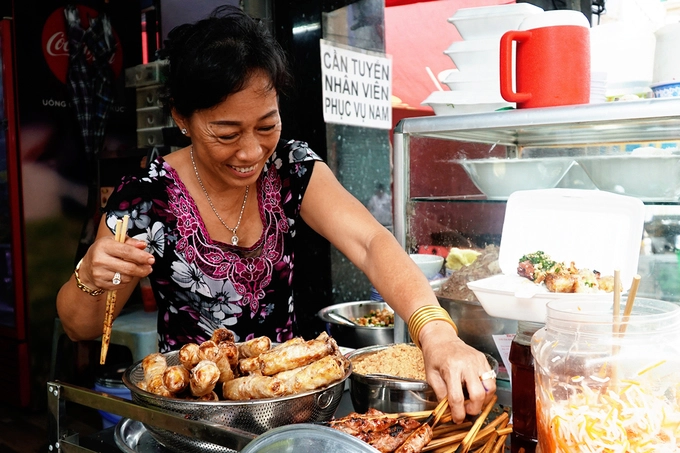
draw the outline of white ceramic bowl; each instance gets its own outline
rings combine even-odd
[[[655,98],[680,97],[680,80],[676,80],[678,81],[673,81],[655,84],[651,86],[652,91]]]
[[[564,176],[574,163],[572,158],[550,158],[505,159],[495,158],[471,160],[466,159],[459,161],[477,188],[489,199],[505,199],[515,191],[554,188]]]
[[[640,198],[644,201],[677,201],[680,197],[680,154],[670,152],[666,155],[637,155],[633,154],[598,156],[584,157],[575,159],[598,189],[602,190]]]
[[[478,113],[491,112],[496,110],[514,107],[515,104],[509,103],[500,97],[500,92],[485,91],[433,91],[420,105],[426,105],[431,107],[436,115],[457,115]]]
[[[500,56],[500,39],[479,39],[481,40],[463,41],[455,41],[443,52],[449,56],[460,72],[469,71],[486,72],[495,73],[499,72]]]
[[[463,8],[459,9],[448,21],[454,25],[464,40],[494,38],[499,38],[507,31],[518,29],[519,25],[527,16],[543,12],[542,8],[526,3],[516,3],[512,4],[479,7]]]
[[[444,257],[438,255],[426,254],[411,254],[410,257],[418,266],[428,279],[431,279],[437,276],[440,272],[443,266],[444,262]]]
[[[442,82],[449,87],[451,91],[480,92],[492,92],[497,93],[500,97],[500,76],[498,71],[493,72],[485,71],[467,71],[463,72],[457,71],[452,71],[446,76]]]

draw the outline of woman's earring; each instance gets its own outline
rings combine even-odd
[[[187,134],[187,130],[186,128],[182,128],[181,131],[182,134],[185,135]]]

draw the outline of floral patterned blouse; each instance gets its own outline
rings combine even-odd
[[[241,247],[213,240],[209,235],[194,200],[174,169],[161,156],[154,160],[143,175],[124,178],[109,199],[106,209],[106,223],[113,233],[117,218],[129,215],[128,236],[148,242],[147,250],[155,256],[153,271],[149,276],[158,308],[159,351],[164,352],[178,349],[187,342],[200,343],[209,338],[216,327],[227,327],[235,333],[238,342],[265,335],[276,342],[282,342],[295,336],[297,330],[293,299],[292,283],[294,264],[294,242],[302,200],[313,170],[314,161],[321,160],[303,141],[280,141],[257,182],[259,211],[264,223],[262,237],[251,247]]]

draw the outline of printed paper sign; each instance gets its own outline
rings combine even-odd
[[[321,40],[320,45],[321,54],[324,120],[328,123],[341,124],[382,129],[392,129],[391,85],[392,75],[392,62],[390,58],[364,52],[353,51],[333,45],[327,41]]]

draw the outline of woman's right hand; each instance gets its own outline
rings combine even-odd
[[[98,238],[93,244],[92,244],[83,258],[79,273],[81,281],[89,287],[110,290],[118,290],[123,285],[136,284],[140,278],[145,277],[151,273],[154,260],[153,255],[145,251],[147,243],[128,237],[124,243],[116,242],[113,235]],[[117,273],[120,280],[118,284],[113,283]]]

